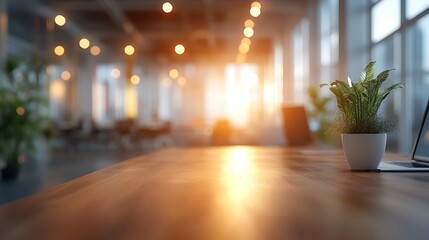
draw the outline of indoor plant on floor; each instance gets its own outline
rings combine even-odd
[[[7,60],[0,79],[0,157],[4,162],[2,170],[2,180],[11,180],[16,178],[19,172],[20,164],[23,160],[24,154],[31,152],[34,148],[34,144],[35,138],[39,136],[47,122],[47,118],[42,116],[39,112],[41,106],[46,104],[47,100],[42,96],[35,76],[36,72],[28,66],[17,60]]]
[[[399,82],[382,90],[381,86],[387,79],[391,70],[386,70],[380,73],[374,79],[375,62],[370,62],[361,73],[358,83],[353,83],[348,77],[348,83],[337,80],[329,84],[322,84],[321,87],[328,85],[330,90],[336,98],[339,111],[332,126],[333,130],[341,133],[343,148],[351,169],[356,170],[372,170],[377,169],[385,150],[387,139],[387,133],[393,129],[395,122],[381,118],[378,113],[381,104],[394,89],[403,88]]]

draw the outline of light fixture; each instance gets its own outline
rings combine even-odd
[[[179,71],[176,69],[171,69],[169,73],[170,78],[175,79],[179,77]]]
[[[79,46],[83,49],[87,49],[90,45],[90,41],[86,38],[82,38],[79,42]]]
[[[58,56],[62,56],[65,52],[64,46],[63,48],[61,45],[59,45],[54,48],[54,53]]]
[[[135,85],[139,84],[140,80],[140,77],[137,75],[132,75],[130,79],[130,82],[134,85]]]
[[[163,2],[162,9],[165,13],[170,13],[173,9],[173,5],[169,2],[165,2],[164,4]]]
[[[244,24],[245,27],[248,27],[253,28],[254,27],[254,23],[253,20],[249,19],[247,19]]]
[[[243,31],[244,35],[248,38],[252,37],[254,34],[254,30],[252,28],[248,27],[246,27]]]
[[[182,44],[178,44],[175,46],[175,50],[176,54],[180,55],[184,53],[185,52],[185,48]]]
[[[93,56],[97,56],[99,55],[101,51],[99,47],[95,45],[91,47],[90,50],[90,51]]]
[[[61,74],[61,78],[66,81],[70,80],[71,76],[70,72],[68,71],[63,71]]]
[[[113,78],[119,78],[120,76],[120,70],[116,68],[114,68],[113,70],[112,68],[111,75]]]
[[[66,18],[62,15],[56,15],[54,19],[55,23],[59,26],[61,26],[65,25],[66,21]]]
[[[246,37],[241,40],[241,44],[245,44],[250,46],[251,44],[251,40],[248,38]]]
[[[253,7],[261,9],[261,3],[257,1],[254,1],[251,5],[251,7]]]
[[[261,9],[256,7],[251,7],[250,12],[251,16],[256,17],[258,17],[261,13]]]
[[[125,54],[126,54],[130,56],[134,54],[135,50],[135,48],[131,45],[127,45],[124,49]]]

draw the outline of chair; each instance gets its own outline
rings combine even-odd
[[[282,109],[283,117],[284,133],[289,146],[301,146],[308,145],[312,144],[312,140],[307,118],[304,106],[284,106]]]

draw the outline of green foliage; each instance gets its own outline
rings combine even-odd
[[[374,78],[375,62],[370,62],[363,70],[357,83],[353,83],[350,79],[348,84],[344,82],[337,80],[329,84],[322,84],[321,87],[328,86],[330,90],[336,98],[339,110],[339,114],[333,123],[333,130],[343,133],[386,133],[391,131],[395,125],[394,122],[380,118],[377,114],[382,103],[391,92],[395,89],[404,87],[399,83],[398,83],[381,90],[381,86],[388,78],[389,74],[393,69],[383,71]]]
[[[310,86],[307,91],[308,96],[310,105],[308,109],[309,116],[311,120],[317,122],[319,127],[313,134],[313,138],[318,142],[326,144],[327,143],[332,143],[334,139],[331,137],[334,137],[326,132],[331,124],[332,118],[331,114],[329,110],[329,106],[331,105],[333,98],[330,96],[323,96],[317,88],[313,86]]]
[[[17,164],[17,156],[23,153],[34,149],[34,140],[42,131],[46,125],[47,121],[46,117],[40,116],[39,111],[42,106],[47,105],[47,100],[41,93],[37,82],[34,78],[37,73],[27,66],[24,66],[15,60],[8,60],[4,66],[0,82],[0,157],[6,160],[8,165]]]

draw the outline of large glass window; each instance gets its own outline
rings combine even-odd
[[[338,0],[325,0],[320,2],[319,9],[319,13],[320,45],[320,76],[321,82],[328,82],[332,81],[338,77],[338,46],[339,42],[338,29]]]
[[[401,81],[400,54],[400,34],[396,33],[390,37],[380,42],[372,48],[372,59],[376,61],[376,72],[377,74],[382,71],[388,69],[396,69],[391,71],[388,80],[384,83],[384,87],[392,85]],[[401,104],[402,90],[397,90],[392,92],[390,96],[384,101],[380,109],[380,115],[398,122],[394,132],[389,135],[389,139],[387,147],[388,150],[395,150],[399,148],[400,134],[399,127],[400,120],[402,114],[401,109]]]
[[[407,0],[406,3],[406,16],[408,19],[412,18],[416,16],[420,13],[422,12],[429,7],[429,1],[427,0]]]
[[[376,4],[372,9],[372,23],[371,28],[372,26],[371,38],[373,42],[377,42],[381,40],[399,28],[400,24],[400,0],[383,0]]]
[[[415,137],[419,128],[425,107],[429,97],[429,45],[427,44],[429,41],[429,15],[427,15],[422,18],[415,24],[411,27],[407,29],[406,36],[407,43],[406,48],[406,78],[405,83],[408,89],[407,94],[408,92],[411,97],[409,105],[413,108],[409,109],[411,115],[415,117],[412,120],[412,129],[413,135]]]

